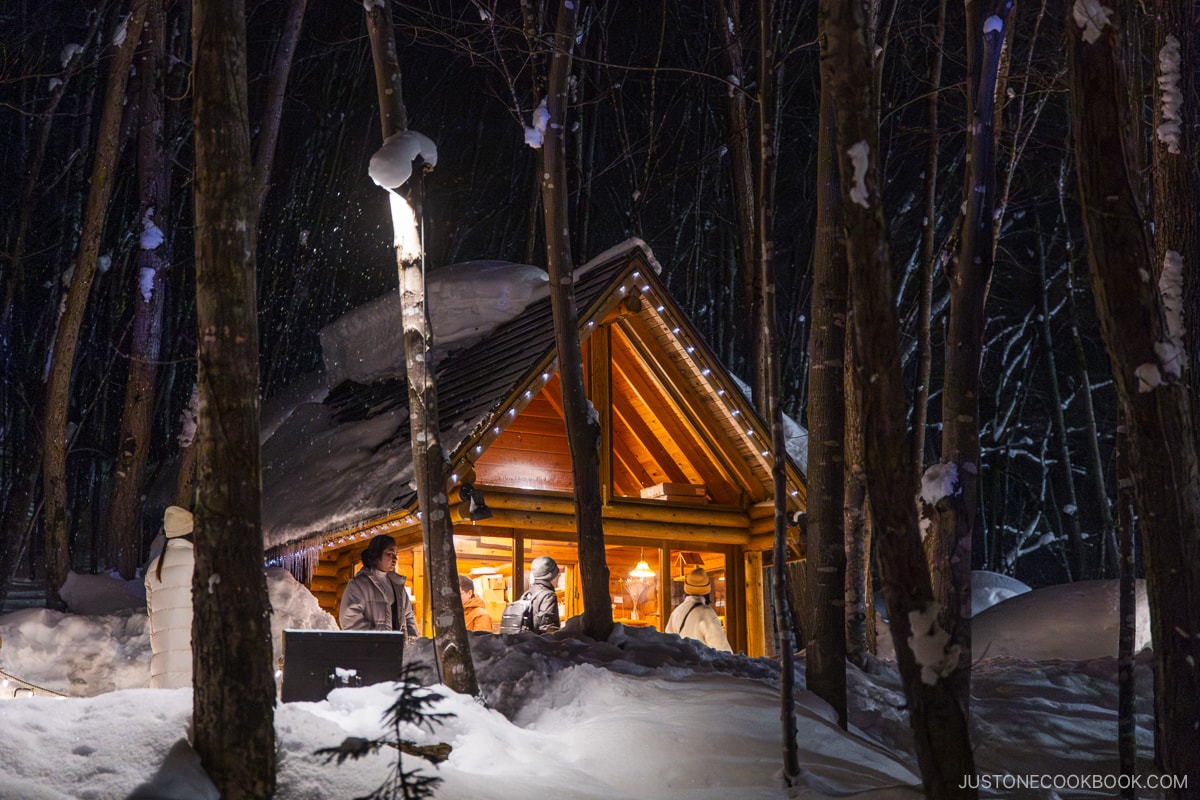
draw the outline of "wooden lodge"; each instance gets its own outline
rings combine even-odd
[[[695,566],[702,564],[714,579],[714,602],[734,649],[759,656],[769,649],[762,556],[772,547],[773,517],[771,431],[668,294],[651,253],[640,241],[631,241],[593,260],[577,274],[576,294],[586,387],[601,424],[600,467],[604,525],[614,618],[625,625],[662,627],[682,595],[682,577]],[[575,543],[573,481],[562,409],[549,298],[537,301],[478,343],[451,352],[437,366],[441,436],[456,481],[450,495],[459,573],[471,575],[497,627],[505,602],[524,592],[531,560],[550,554],[564,571],[559,587],[564,620],[582,612]],[[401,548],[398,570],[407,575],[422,632],[432,634],[416,492],[405,482],[384,508],[364,511],[363,518],[322,530],[268,531],[268,557],[306,581],[323,608],[335,615],[342,590],[357,569],[362,548],[378,532],[393,535]],[[334,388],[323,403],[336,424],[360,421],[407,406],[405,379],[393,377],[367,385],[350,382]],[[806,498],[801,471],[789,458],[787,474],[789,509],[802,510]],[[410,447],[406,421],[391,444],[400,454]],[[264,513],[269,519],[273,490],[265,483]]]

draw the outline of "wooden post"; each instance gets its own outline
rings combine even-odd
[[[747,551],[744,555],[745,618],[746,638],[746,654],[751,657],[762,657],[766,652],[764,629],[764,595],[762,574],[763,566],[763,559],[761,551]],[[729,588],[727,579],[727,593]]]
[[[609,325],[602,325],[587,339],[589,392],[592,403],[599,417],[601,439],[599,449],[599,464],[601,499],[606,506],[613,497],[612,440],[612,391],[610,329]]]
[[[429,586],[425,568],[426,563],[423,547],[419,546],[413,549],[412,571],[413,575],[412,591],[417,605],[416,621],[422,636],[431,637],[433,633]]]
[[[510,602],[520,598],[525,593],[524,582],[524,534],[514,529],[513,534],[512,557],[512,595],[509,599]]]
[[[659,618],[657,629],[663,631],[672,611],[671,602],[671,553],[669,541],[664,540],[659,543],[658,576],[658,602]]]

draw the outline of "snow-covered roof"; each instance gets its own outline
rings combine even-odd
[[[273,431],[263,442],[263,521],[266,549],[274,555],[311,551],[323,537],[412,508],[415,502],[403,351],[396,300],[379,298],[330,325],[321,335],[331,387],[326,394],[310,395],[284,413],[264,407],[264,417],[272,420]],[[501,416],[524,390],[542,385],[556,371],[553,320],[544,272],[525,265],[476,262],[430,273],[427,283],[434,338],[441,444],[452,464],[468,448],[486,448]],[[666,357],[683,363],[704,356],[709,366],[692,370],[713,385],[704,396],[705,414],[727,415],[726,424],[746,437],[737,443],[745,458],[756,462],[750,469],[769,486],[770,463],[760,452],[763,426],[727,375],[672,303],[659,300],[644,310],[645,318],[663,334]],[[646,288],[665,295],[662,285],[639,271],[657,272],[658,266],[645,243],[633,238],[593,259],[575,271],[575,294],[582,333],[624,299],[627,291]],[[675,336],[686,326],[690,344]]]

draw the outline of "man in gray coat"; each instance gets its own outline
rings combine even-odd
[[[403,630],[411,638],[419,635],[411,602],[405,589],[405,576],[396,573],[397,547],[393,538],[385,533],[372,538],[361,556],[363,567],[345,588],[339,607],[339,624],[342,630],[371,630],[380,631]]]
[[[525,596],[529,599],[534,633],[553,633],[561,627],[557,596],[555,586],[559,576],[559,569],[557,563],[547,555],[533,559],[531,566],[532,585]]]

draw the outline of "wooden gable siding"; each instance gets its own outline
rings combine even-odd
[[[573,479],[567,437],[561,411],[551,399],[560,392],[556,376],[536,395],[531,399],[476,460],[473,465],[477,481],[482,484],[495,484],[532,489],[572,491]]]

